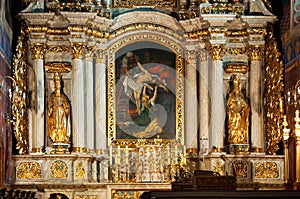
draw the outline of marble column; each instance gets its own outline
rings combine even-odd
[[[197,80],[196,51],[189,51],[187,54],[187,62],[185,78],[185,140],[186,148],[189,149],[197,149],[198,145],[198,139],[197,135],[198,123],[197,110],[198,112],[197,91]]]
[[[263,153],[264,151],[264,143],[263,126],[262,95],[262,90],[261,86],[262,80],[262,74],[261,63],[262,57],[263,47],[255,46],[250,48],[250,60],[251,60],[250,64],[249,87],[249,92],[251,112],[251,136],[252,152],[259,153]]]
[[[95,124],[94,119],[95,114],[94,91],[94,75],[93,56],[92,52],[93,48],[91,46],[88,50],[88,53],[86,57],[85,79],[86,93],[85,98],[86,102],[86,106],[85,109],[87,114],[86,115],[86,138],[87,148],[89,152],[93,152],[95,148],[94,144],[95,136],[95,132],[94,128]]]
[[[97,54],[96,64],[95,71],[95,96],[96,104],[95,102],[96,108],[96,122],[97,120],[96,127],[96,152],[99,153],[104,149],[108,148],[107,147],[106,142],[107,144],[107,135],[106,131],[107,127],[106,122],[106,105],[107,107],[106,98],[106,87],[107,83],[106,82],[106,78],[105,51],[101,50],[99,50]]]
[[[29,146],[31,145],[31,153],[42,153],[42,149],[44,145],[45,131],[44,127],[45,125],[45,120],[44,115],[45,105],[44,100],[45,102],[44,77],[44,44],[32,44],[31,47],[32,58],[33,68],[35,75],[34,74],[35,82],[35,93],[34,97],[35,97],[34,102],[36,103],[31,105],[35,107],[31,111],[32,129],[31,144],[29,142]]]
[[[78,152],[86,152],[86,146],[85,123],[85,97],[86,91],[84,83],[84,63],[83,59],[84,47],[81,43],[73,43],[72,48],[72,63],[73,67],[72,68],[72,136],[73,152],[77,153]]]
[[[200,121],[199,126],[199,141],[200,153],[205,153],[209,148],[209,102],[210,104],[209,95],[209,88],[208,69],[207,52],[203,50],[204,51],[200,51],[200,55],[199,74],[199,94],[198,92],[199,100],[199,117]]]
[[[211,66],[209,66],[209,96],[211,100],[210,122],[209,125],[210,130],[209,137],[210,137],[209,142],[210,148],[215,148],[215,152],[223,151],[224,149],[225,115],[225,98],[223,82],[223,78],[222,57],[223,45],[219,44],[212,46],[210,52],[212,60]]]

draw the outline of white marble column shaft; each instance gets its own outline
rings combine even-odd
[[[207,55],[204,51],[200,56],[201,57],[200,61],[199,72],[199,95],[198,93],[199,99],[199,111],[200,111],[199,115],[200,119],[199,128],[199,141],[200,153],[203,153],[209,149],[209,97],[209,84],[208,73],[208,68]]]
[[[95,102],[96,110],[96,151],[98,151],[107,148],[107,135],[106,131],[107,127],[106,122],[106,105],[107,107],[106,98],[106,84],[107,86],[106,79],[106,69],[105,60],[103,59],[97,59],[95,70],[95,96],[96,104]]]
[[[73,151],[76,152],[82,152],[82,150],[86,147],[85,145],[86,141],[85,128],[85,100],[86,90],[84,84],[84,69],[83,60],[81,59],[73,59],[72,78],[72,127],[73,147]]]
[[[261,61],[257,60],[253,60],[252,62],[251,60],[250,73],[250,78],[249,76],[250,82],[249,91],[250,91],[249,95],[250,99],[251,115],[251,139],[252,149],[254,149],[254,152],[263,152],[264,144],[263,127],[263,123],[262,102],[262,93],[261,84],[262,80]]]
[[[213,60],[209,70],[209,80],[210,78],[209,85],[209,94],[211,101],[210,124],[209,123],[210,129],[210,141],[209,139],[210,148],[215,147],[218,149],[223,149],[224,147],[224,134],[225,128],[224,130],[225,116],[225,99],[223,81],[223,74],[222,61],[220,60]]]
[[[189,55],[187,59],[187,62],[185,78],[185,140],[186,148],[188,149],[192,148],[197,149],[198,147],[198,139],[197,135],[198,123],[197,111],[198,111],[197,89],[197,77],[196,56],[195,52],[190,52],[193,53]]]
[[[44,113],[45,108],[44,99],[45,94],[44,85],[44,70],[43,59],[34,59],[33,62],[33,66],[36,79],[36,92],[35,90],[36,96],[35,103],[36,111],[32,111],[32,119],[34,127],[33,126],[32,139],[32,153],[42,153],[41,149],[43,148],[44,144],[44,139],[45,135],[44,126],[45,122]]]
[[[92,59],[90,57],[86,59],[85,79],[86,89],[86,96],[85,94],[86,100],[86,129],[87,145],[87,149],[92,150],[96,149],[95,148],[94,143],[95,136],[94,125],[94,116],[95,116],[94,112],[95,108],[94,97],[94,69]]]

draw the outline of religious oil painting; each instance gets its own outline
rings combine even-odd
[[[176,135],[176,62],[176,54],[168,50],[153,48],[141,48],[143,49],[131,50],[121,53],[115,60],[115,72],[116,76],[115,80],[116,90],[115,102],[116,112],[116,139],[152,139],[158,136],[163,139],[175,139]]]

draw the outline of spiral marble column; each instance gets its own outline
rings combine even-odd
[[[96,151],[97,153],[101,153],[101,151],[107,147],[106,143],[107,143],[107,135],[106,131],[107,127],[106,122],[106,105],[107,107],[106,98],[106,87],[107,83],[106,82],[106,78],[105,51],[101,50],[97,51],[97,56],[95,70],[95,96],[96,104],[95,102],[96,108],[96,122],[97,120],[96,127]]]
[[[209,142],[210,144],[210,148],[214,147],[216,151],[224,151],[224,136],[225,128],[224,130],[225,118],[225,102],[223,80],[222,55],[224,45],[220,44],[216,44],[211,46],[210,52],[212,59],[212,63],[209,70],[209,88],[210,92],[209,94],[211,101],[210,124],[209,123],[210,131],[210,138]]]
[[[36,94],[35,100],[34,98],[35,104],[32,105],[36,108],[33,108],[31,114],[31,118],[33,126],[32,127],[31,144],[29,142],[29,146],[31,145],[31,153],[42,153],[42,149],[44,145],[45,129],[44,131],[45,120],[44,115],[45,105],[44,100],[45,102],[44,77],[44,44],[39,43],[35,43],[30,46],[31,50],[32,59],[34,74],[35,72],[35,85],[36,89],[34,93]]]
[[[249,87],[249,91],[250,91],[249,95],[250,99],[251,115],[251,136],[252,152],[261,153],[265,152],[264,151],[264,143],[263,126],[262,95],[261,83],[262,81],[262,75],[261,62],[262,58],[263,46],[252,46],[249,51],[250,51],[250,60],[251,60],[250,64]]]
[[[86,142],[85,127],[85,96],[84,73],[84,63],[83,59],[84,47],[82,43],[72,43],[72,66],[73,64],[72,73],[72,136],[73,152],[85,152],[86,148],[85,147]]]

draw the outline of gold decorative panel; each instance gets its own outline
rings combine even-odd
[[[63,161],[60,160],[53,162],[50,169],[51,174],[51,178],[67,178],[68,176],[68,167],[66,163]]]
[[[78,161],[77,163],[76,161],[75,172],[75,178],[79,179],[83,179],[85,175],[85,169],[82,161]]]
[[[143,192],[144,191],[138,191],[134,190],[136,191],[126,190],[112,190],[112,199],[139,199]]]
[[[176,0],[158,0],[154,1],[150,0],[114,0],[113,3],[113,7],[116,8],[130,8],[139,6],[142,7],[142,6],[162,8],[175,8],[176,6]]]
[[[259,163],[255,164],[255,178],[279,178],[279,174],[280,174],[279,168],[276,162],[257,162]]]
[[[17,170],[17,177],[20,179],[32,179],[41,178],[41,167],[40,163],[36,162],[31,162],[27,161],[29,162],[22,162],[18,165]]]

